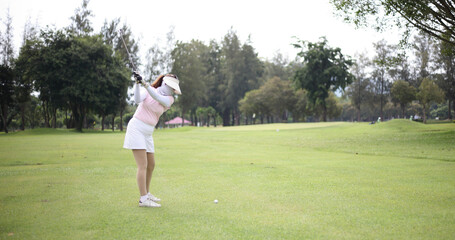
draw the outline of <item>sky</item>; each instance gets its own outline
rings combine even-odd
[[[335,15],[335,10],[328,0],[283,0],[277,1],[261,0],[160,0],[130,0],[126,1],[114,0],[91,0],[88,6],[94,15],[91,19],[94,30],[98,33],[105,20],[109,21],[119,17],[130,26],[135,37],[139,39],[141,57],[145,56],[146,51],[156,43],[165,44],[166,34],[173,25],[176,40],[186,42],[196,38],[208,44],[213,39],[219,43],[231,28],[237,33],[242,43],[249,39],[261,59],[272,59],[278,51],[291,60],[295,58],[297,51],[291,44],[296,42],[295,37],[299,39],[314,42],[319,41],[320,37],[325,36],[331,47],[340,47],[343,53],[354,57],[356,53],[365,52],[370,56],[374,55],[373,43],[383,39],[392,44],[398,43],[400,36],[392,32],[380,33],[368,28],[356,29],[353,24],[345,23],[341,18]],[[83,0],[0,0],[0,18],[4,21],[8,7],[13,18],[15,44],[16,52],[21,44],[24,25],[29,17],[33,23],[37,21],[41,28],[47,25],[62,28],[70,25],[75,9],[81,6]],[[0,24],[0,30],[4,32],[4,24]]]

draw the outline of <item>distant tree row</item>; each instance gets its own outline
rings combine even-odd
[[[375,56],[369,60],[366,53],[351,58],[343,54],[340,48],[332,47],[323,36],[319,42],[308,42],[297,39],[293,44],[300,51],[292,61],[278,52],[271,60],[259,58],[250,40],[241,41],[234,30],[230,29],[220,42],[212,40],[208,44],[196,39],[186,42],[175,40],[172,27],[166,37],[165,45],[156,43],[147,50],[144,64],[138,56],[139,48],[131,29],[119,19],[106,21],[98,33],[91,26],[90,18],[94,15],[88,8],[89,0],[83,0],[82,5],[76,9],[70,26],[63,29],[41,28],[28,20],[24,27],[23,41],[18,55],[14,51],[12,29],[12,19],[7,12],[1,37],[0,60],[0,99],[1,131],[7,132],[10,125],[14,129],[41,127],[65,127],[80,130],[97,126],[104,130],[105,126],[122,129],[135,111],[135,106],[129,101],[128,90],[133,84],[130,78],[132,66],[127,51],[131,53],[131,58],[135,66],[140,66],[146,80],[152,81],[160,74],[171,72],[178,75],[183,94],[178,97],[172,109],[163,116],[157,127],[175,116],[190,119],[193,123],[207,126],[221,124],[225,126],[247,124],[281,122],[347,120],[352,121],[372,121],[379,117],[386,119],[419,115],[426,120],[427,116],[453,119],[451,108],[455,109],[455,52],[450,35],[438,40],[425,33],[417,34],[413,40],[407,40],[412,49],[407,51],[400,45],[390,45],[383,40],[375,44]],[[120,28],[124,34],[127,50],[119,34]],[[405,4],[401,1],[386,2],[391,6],[396,3]],[[341,1],[331,1],[335,4],[348,4]],[[351,8],[342,9],[348,13]]]

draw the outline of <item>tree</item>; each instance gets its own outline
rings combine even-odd
[[[2,34],[0,34],[0,51],[1,55],[0,76],[0,89],[1,97],[0,95],[1,102],[0,102],[2,126],[3,130],[7,133],[8,131],[7,127],[13,116],[8,115],[11,113],[10,109],[14,106],[13,104],[15,100],[14,93],[14,54],[13,37],[13,33],[12,18],[9,12],[9,8],[8,7],[6,19],[3,23],[5,24],[5,32]]]
[[[91,21],[90,23],[89,17],[92,17],[93,15],[92,11],[88,9],[88,5],[90,0],[83,0],[81,6],[75,10],[75,15],[70,18],[72,21],[72,25],[70,26],[70,30],[74,32],[77,35],[86,35],[90,34],[93,30],[91,26]]]
[[[407,82],[403,80],[399,80],[394,82],[391,89],[392,101],[399,103],[402,111],[402,117],[405,118],[405,111],[406,105],[413,101],[415,99],[416,95],[416,89]]]
[[[82,131],[87,114],[93,111],[104,111],[109,113],[118,111],[120,101],[125,101],[129,80],[129,76],[120,56],[114,54],[111,46],[105,44],[101,35],[85,36],[75,36],[71,33],[60,31],[54,31],[49,29],[42,31],[39,41],[28,41],[21,51],[20,59],[24,59],[22,75],[34,80],[35,90],[39,92],[39,97],[43,104],[42,105],[46,127],[50,126],[48,122],[52,116],[52,126],[55,127],[57,109],[71,110],[72,124],[68,124],[68,127],[75,127],[78,131]]]
[[[131,74],[127,67],[130,66],[129,60],[125,62],[126,53],[126,49],[124,48],[123,41],[118,33],[118,29],[120,24],[120,18],[112,20],[109,24],[106,20],[101,30],[101,34],[104,42],[114,53],[114,62],[111,63],[117,67],[111,71],[113,79],[109,81],[112,85],[113,89],[113,97],[109,94],[104,94],[105,98],[98,106],[98,113],[101,114],[101,119],[102,130],[104,130],[105,117],[111,113],[113,120],[118,112],[120,116],[119,125],[120,130],[123,131],[123,114],[127,105],[126,101],[128,97],[127,89],[131,84],[127,76]],[[124,24],[121,31],[126,32],[124,37],[133,59],[137,60],[135,65],[138,64],[137,52],[138,52],[137,44],[132,37],[130,29]]]
[[[441,79],[438,83],[445,93],[445,96],[448,101],[448,118],[452,120],[451,107],[451,102],[455,113],[455,46],[454,46],[442,41],[438,44],[436,44],[436,61],[439,65],[443,73]]]
[[[330,91],[327,98],[325,100],[324,98],[324,103],[319,99],[311,106],[309,107],[312,107],[312,113],[316,115],[317,116],[323,116],[325,110],[326,112],[326,116],[328,119],[332,119],[336,118],[340,116],[343,108],[341,104],[339,102],[335,94],[331,91]]]
[[[293,120],[295,122],[302,120],[303,121],[305,117],[311,113],[309,106],[308,96],[306,90],[302,89],[297,89],[295,93],[296,100],[297,100],[292,110]]]
[[[222,55],[221,46],[215,40],[211,40],[209,46],[208,60],[206,64],[207,68],[207,79],[206,83],[207,89],[207,105],[212,107],[217,113],[222,113],[223,107],[223,95],[224,91],[223,86],[224,79],[222,71]],[[216,119],[214,119],[215,125],[216,123]]]
[[[264,95],[264,92],[260,89],[256,89],[250,91],[246,93],[244,98],[239,101],[239,110],[248,118],[251,116],[254,122],[257,115],[260,119],[261,124],[264,123],[264,117],[268,117],[271,113],[270,105],[266,104],[267,98],[268,97]]]
[[[248,124],[248,119],[257,115],[261,118],[261,123],[263,123],[263,117],[267,117],[269,122],[274,122],[274,119],[282,120],[287,122],[289,113],[294,113],[297,100],[295,90],[291,87],[292,83],[288,80],[283,80],[278,77],[271,78],[263,85],[258,89],[252,90],[246,93],[244,98],[239,101],[239,108],[245,117],[245,124]]]
[[[146,79],[152,81],[158,77],[159,75],[169,73],[172,69],[173,61],[172,56],[172,52],[175,47],[174,27],[171,27],[169,32],[166,34],[167,41],[164,47],[156,43],[148,50],[146,56],[146,60],[147,60],[144,74]]]
[[[376,91],[379,96],[380,100],[380,115],[381,119],[384,119],[383,112],[384,105],[386,104],[386,95],[389,90],[390,77],[389,72],[394,65],[398,62],[400,58],[395,56],[394,53],[397,47],[387,44],[386,40],[382,40],[374,44],[376,51],[376,55],[373,60],[373,66],[374,70],[373,72],[373,76],[376,80]]]
[[[370,84],[370,79],[367,78],[367,73],[365,72],[367,68],[370,64],[369,60],[365,54],[358,55],[358,60],[353,64],[352,69],[353,76],[355,77],[353,83],[348,87],[347,92],[352,104],[357,111],[357,121],[361,122],[361,106],[367,98],[370,93],[368,92],[368,88]]]
[[[14,69],[16,77],[15,88],[17,99],[17,103],[20,110],[21,120],[21,130],[25,130],[26,118],[26,110],[31,103],[31,92],[33,89],[33,79],[30,74],[27,68],[28,62],[36,56],[28,56],[27,54],[33,53],[32,49],[26,49],[32,46],[26,42],[33,41],[38,41],[38,24],[33,25],[29,17],[24,26],[23,39],[21,49],[18,57],[15,62],[15,69]]]
[[[415,1],[401,0],[330,0],[335,7],[337,11],[343,15],[345,21],[352,22],[357,26],[365,26],[370,25],[374,26],[377,30],[382,31],[394,25],[405,29],[405,37],[409,36],[409,32],[413,29],[418,29],[432,36],[450,44],[455,46],[455,14],[455,4],[449,0],[419,0]],[[372,24],[368,19],[376,19]]]
[[[223,122],[224,126],[239,124],[240,122],[240,114],[238,106],[239,100],[243,98],[247,92],[258,87],[259,78],[262,76],[263,68],[262,64],[258,57],[256,52],[249,42],[242,44],[235,32],[231,29],[225,36],[221,45],[221,70],[222,78],[219,82],[219,89],[222,96],[220,104],[222,110]]]
[[[198,118],[198,121],[202,123],[200,124],[203,125],[205,124],[208,128],[210,124],[210,120],[213,116],[214,120],[214,124],[216,127],[216,120],[214,117],[216,116],[216,112],[215,109],[210,106],[208,107],[198,107],[196,110],[196,114]]]
[[[294,106],[297,100],[295,96],[295,91],[291,86],[291,82],[287,80],[283,80],[277,77],[273,77],[266,82],[260,89],[263,99],[264,103],[270,111],[271,115],[276,118],[287,122],[288,114],[290,112],[292,112]]]
[[[415,36],[414,41],[412,45],[414,50],[415,55],[416,63],[418,67],[418,80],[417,84],[420,85],[420,81],[424,78],[428,77],[430,74],[430,64],[432,57],[433,42],[431,38],[428,34],[422,33],[419,35]]]
[[[278,77],[284,80],[291,80],[292,78],[292,72],[290,68],[288,67],[289,65],[289,61],[282,53],[278,52],[277,51],[271,61],[265,61],[264,64],[264,69],[263,80],[264,82],[269,79],[274,77]]]
[[[0,112],[3,130],[8,134],[9,112],[9,108],[12,107],[14,99],[14,73],[12,68],[7,65],[3,64],[0,67],[0,106],[1,110]]]
[[[240,76],[240,65],[242,64],[241,57],[241,44],[239,39],[236,33],[231,28],[230,31],[225,35],[221,44],[221,48],[222,60],[221,64],[222,80],[219,84],[222,96],[221,102],[222,110],[223,125],[225,126],[234,125],[235,121],[235,117],[234,114],[236,105],[240,99],[237,88],[238,88],[240,83],[237,77]],[[242,82],[244,90],[246,88],[246,84]],[[230,118],[232,112],[232,122],[230,125]]]
[[[422,106],[423,107],[424,123],[426,123],[426,115],[429,108],[429,105],[434,102],[439,103],[443,101],[444,94],[434,81],[429,78],[424,78],[420,86],[419,85],[419,90],[417,94],[417,98]]]
[[[206,87],[205,82],[207,71],[207,69],[203,59],[207,59],[208,51],[208,47],[201,42],[196,40],[193,40],[188,43],[178,42],[175,49],[172,51],[172,55],[174,62],[172,72],[173,73],[180,77],[180,87],[182,91],[182,95],[178,96],[176,104],[181,108],[182,113],[182,118],[183,119],[185,114],[192,110],[195,110],[203,101],[206,96]],[[183,120],[182,120],[182,127],[183,125]]]
[[[294,76],[294,80],[297,86],[307,90],[309,99],[310,99],[314,105],[318,101],[323,110],[323,121],[327,121],[327,106],[325,100],[329,95],[330,90],[334,91],[340,88],[344,89],[349,84],[352,82],[353,78],[352,74],[348,70],[353,63],[350,57],[342,55],[340,48],[332,48],[328,46],[326,38],[323,37],[320,42],[315,43],[300,41],[294,44],[295,47],[301,49],[297,56],[303,57],[304,67],[297,70]]]
[[[1,56],[2,61],[0,62],[4,65],[9,66],[13,68],[14,60],[13,30],[12,19],[8,7],[7,11],[7,15],[5,21],[3,22],[5,26],[5,30],[4,34],[0,34]]]

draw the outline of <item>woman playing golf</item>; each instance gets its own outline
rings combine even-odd
[[[150,183],[155,165],[154,154],[154,144],[152,135],[159,118],[164,112],[170,108],[174,101],[173,94],[181,94],[179,86],[179,81],[176,75],[172,74],[161,75],[150,85],[144,81],[138,73],[133,73],[136,80],[134,88],[134,101],[139,104],[133,117],[128,124],[123,148],[131,149],[137,165],[137,182],[140,194],[139,206],[144,207],[160,207],[161,205],[157,203],[161,200],[150,193]],[[143,86],[142,90],[139,85]]]

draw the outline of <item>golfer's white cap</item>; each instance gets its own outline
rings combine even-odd
[[[163,82],[170,87],[173,88],[175,93],[180,95],[181,93],[181,91],[179,85],[179,81],[176,75],[171,74],[168,74],[163,78]]]

